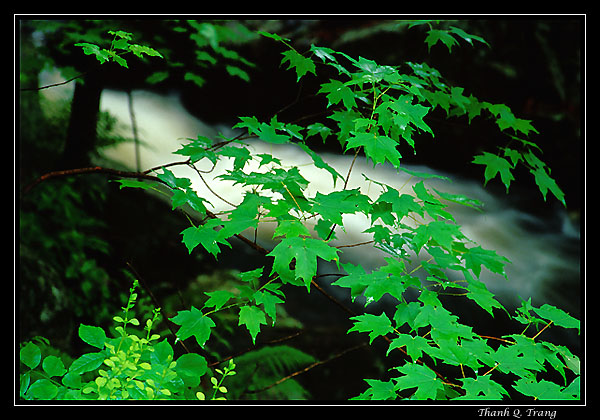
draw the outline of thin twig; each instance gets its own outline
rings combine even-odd
[[[224,198],[214,191],[206,181],[199,170],[194,165],[190,163],[189,166],[196,171],[197,174],[210,192],[218,198],[229,205],[233,207],[236,207],[236,205]]]
[[[86,75],[89,72],[85,72],[62,82],[52,84],[39,87],[24,88],[20,88],[20,91],[37,91],[53,87],[55,87],[67,84],[73,81]]]
[[[315,288],[328,299],[339,307],[350,315],[352,316],[356,316],[357,314],[349,308],[329,294],[322,288],[321,288],[319,284],[315,282],[314,278],[312,281],[311,279],[311,285]]]
[[[232,359],[236,358],[249,352],[257,350],[259,348],[264,347],[270,345],[276,344],[290,340],[304,333],[302,329],[292,334],[265,342],[260,343],[255,346],[248,348],[245,350],[241,351],[236,354],[231,355],[221,360],[214,362],[208,363],[207,367],[212,367],[217,366]]]
[[[361,146],[357,148],[347,174],[344,183],[343,189],[344,191],[347,187],[352,170],[355,162],[361,149],[362,149],[362,146]],[[332,235],[337,225],[338,224],[334,224],[331,229],[325,241],[328,241]]]
[[[252,394],[261,392],[265,391],[282,383],[294,377],[306,372],[320,365],[322,365],[342,356],[349,352],[356,350],[367,345],[366,341],[365,343],[360,344],[344,350],[325,360],[315,362],[302,369],[284,377],[267,386],[257,390],[247,390],[246,393]]]
[[[365,245],[374,243],[376,241],[372,240],[370,240],[368,241],[345,245],[339,245],[334,247],[338,249],[341,248],[353,247]]]
[[[538,336],[547,328],[554,322],[552,321],[551,321],[543,327],[536,335],[532,337],[532,341],[533,340]]]

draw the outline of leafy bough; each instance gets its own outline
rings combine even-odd
[[[566,348],[539,339],[549,326],[579,329],[579,321],[557,308],[546,304],[536,309],[528,300],[511,316],[480,279],[482,269],[505,277],[506,258],[466,237],[449,210],[447,202],[479,208],[482,204],[465,196],[429,189],[426,184],[429,174],[410,174],[421,179],[407,192],[373,180],[382,190],[375,199],[357,189],[347,189],[355,160],[364,157],[374,165],[391,165],[400,171],[403,149],[416,154],[418,135],[435,135],[426,120],[431,110],[440,107],[450,117],[466,115],[470,123],[473,118],[488,116],[506,136],[507,142],[494,153],[487,151],[474,157],[474,164],[483,165],[486,184],[498,176],[508,192],[517,165],[524,165],[533,176],[545,201],[548,190],[565,206],[564,194],[551,177],[547,165],[536,155],[541,149],[527,136],[537,132],[530,121],[517,118],[506,105],[483,102],[471,95],[465,97],[463,88],[449,86],[438,71],[423,63],[406,62],[409,73],[359,56],[358,60],[329,48],[312,46],[305,55],[295,50],[288,39],[264,32],[260,33],[284,46],[282,64],[295,71],[298,80],[309,75],[317,76],[317,66],[333,67],[338,76],[322,83],[318,92],[327,98],[328,120],[304,126],[279,121],[275,115],[269,122],[243,116],[234,128],[243,129],[248,135],[217,142],[199,135],[174,153],[188,157],[184,164],[192,167],[205,158],[214,165],[221,160],[232,160],[232,168],[218,177],[221,182],[230,182],[246,191],[240,203],[217,215],[209,210],[211,199],[199,196],[189,179],[176,177],[166,166],[155,170],[158,183],[120,179],[121,186],[161,190],[167,185],[173,209],[187,206],[205,217],[198,222],[189,217],[190,226],[181,232],[183,242],[191,254],[198,245],[217,258],[223,247],[231,247],[230,239],[236,236],[273,259],[271,271],[262,267],[240,274],[239,294],[218,290],[206,294],[210,297],[203,307],[180,312],[171,320],[180,326],[178,338],[183,341],[193,336],[201,347],[206,345],[216,325],[210,316],[219,310],[238,310],[239,325],[246,327],[254,343],[263,325],[275,324],[278,305],[285,303],[284,284],[309,288],[316,285],[318,261],[331,261],[340,271],[333,285],[349,289],[353,300],[363,296],[367,310],[387,294],[397,301],[392,315],[367,313],[351,317],[354,325],[347,331],[368,334],[370,344],[380,336],[388,342],[388,354],[400,351],[406,356],[403,364],[392,369],[398,374],[389,380],[365,379],[368,386],[356,399],[499,399],[504,398],[579,399],[579,359]],[[355,263],[344,261],[344,246],[332,246],[332,240],[344,225],[344,215],[361,214],[369,220],[372,243],[386,254],[386,264],[370,272]],[[315,166],[327,172],[338,189],[327,193],[306,194],[310,183],[298,167],[287,167],[271,154],[254,154],[244,140],[250,137],[275,145],[294,143],[311,158]],[[481,335],[443,306],[441,297],[468,298],[493,316],[498,309],[525,326],[522,333],[499,337]],[[337,140],[345,152],[353,154],[353,162],[344,177],[311,149],[308,139]],[[430,29],[427,43],[430,49],[439,40],[450,49],[456,36],[469,41],[481,39],[457,29]],[[268,251],[243,235],[267,221],[274,224],[275,245]],[[562,377],[560,384],[544,378],[550,367]],[[458,377],[448,378],[442,373],[452,366],[460,370]],[[248,163],[259,163],[254,171]]]

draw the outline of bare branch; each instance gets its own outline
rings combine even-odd
[[[55,87],[67,84],[73,81],[86,75],[88,73],[86,72],[83,73],[62,82],[52,84],[39,87],[24,88],[20,88],[20,91],[37,91],[53,87]]]
[[[367,346],[367,343],[365,342],[342,351],[325,360],[315,362],[302,369],[284,377],[269,385],[263,388],[256,390],[247,390],[246,393],[257,393],[265,391],[286,381],[292,378],[308,371],[320,365],[327,363],[344,355],[359,348]]]
[[[26,186],[22,191],[23,195],[27,194],[33,188],[41,182],[54,178],[77,175],[95,173],[102,173],[121,177],[130,178],[146,179],[160,182],[164,182],[153,175],[149,175],[146,173],[123,171],[97,166],[93,167],[90,167],[71,169],[55,171],[44,174]]]

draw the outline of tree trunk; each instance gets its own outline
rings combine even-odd
[[[89,166],[90,160],[90,153],[94,150],[96,143],[96,133],[102,87],[101,81],[97,74],[90,73],[84,77],[84,84],[77,81],[71,106],[71,112],[65,145],[60,165],[62,169],[68,169],[80,167]]]

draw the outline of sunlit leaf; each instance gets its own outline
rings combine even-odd
[[[205,315],[199,310],[192,306],[190,310],[179,311],[174,317],[170,318],[172,322],[181,326],[177,332],[177,339],[184,340],[194,335],[198,344],[203,347],[210,336],[212,328],[216,326],[212,319]]]

